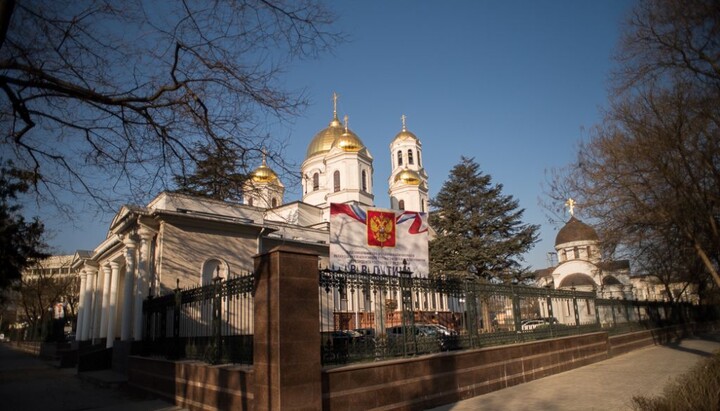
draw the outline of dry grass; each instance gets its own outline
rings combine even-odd
[[[699,363],[689,371],[678,378],[664,388],[663,394],[657,397],[650,397],[638,396],[632,398],[632,408],[638,411],[674,411],[687,410],[697,411],[706,410],[711,411],[720,410],[720,352]]]

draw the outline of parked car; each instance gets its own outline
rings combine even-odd
[[[388,328],[386,332],[390,343],[398,343],[403,336],[405,330],[413,329],[415,337],[411,342],[427,348],[431,351],[446,351],[458,348],[458,342],[457,333],[441,325],[435,324],[426,324],[420,323],[410,327],[397,326]]]
[[[552,317],[544,317],[538,318],[533,319],[523,320],[521,324],[521,330],[533,330],[538,327],[544,326],[548,326],[551,324],[558,324],[557,318]]]
[[[373,328],[360,328],[352,330],[354,331],[354,332],[359,334],[359,340],[365,342],[367,342],[374,341],[375,337],[375,329]]]

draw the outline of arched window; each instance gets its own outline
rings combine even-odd
[[[398,208],[401,210],[404,210],[405,208],[405,204],[404,200],[400,200],[398,204]]]
[[[368,192],[367,191],[367,174],[365,170],[362,170],[361,175],[361,179],[362,191]]]
[[[398,151],[397,154],[397,160],[398,166],[404,165],[403,164],[402,151]]]
[[[206,286],[213,284],[213,279],[219,276],[227,280],[228,278],[229,268],[226,262],[215,258],[206,260],[203,264],[201,275],[201,285]],[[212,308],[212,304],[200,304],[199,306],[195,306],[195,315],[199,315],[199,320],[200,324],[207,326],[211,324],[213,316]]]
[[[319,175],[318,173],[314,173],[313,176],[313,191],[315,191],[319,190]]]
[[[254,205],[253,203],[253,199],[251,196],[248,200],[248,204],[249,206],[253,206]]]
[[[410,165],[414,164],[413,157],[413,152],[410,148],[408,151],[408,164]]]
[[[208,285],[212,283],[213,278],[218,276],[223,277],[227,279],[227,264],[222,261],[218,259],[209,259],[203,264],[201,276],[201,285]]]
[[[277,206],[277,200],[276,198],[272,198],[271,203],[271,207],[274,208]]]
[[[340,173],[337,169],[333,174],[334,192],[336,192],[340,191],[341,187],[340,186]]]
[[[574,247],[573,249],[574,257],[575,259],[579,259],[580,257],[579,251],[578,247]]]

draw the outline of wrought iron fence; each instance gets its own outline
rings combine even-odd
[[[145,331],[143,348],[145,355],[160,355],[173,359],[183,358],[203,360],[212,363],[236,363],[251,364],[253,356],[254,308],[253,286],[255,277],[249,274],[228,279],[216,277],[211,284],[184,290],[177,287],[173,293],[160,297],[146,299],[143,305]]]
[[[594,291],[557,290],[508,284],[488,284],[473,278],[415,278],[410,271],[402,270],[396,275],[389,275],[319,270],[319,305],[322,364],[327,365],[377,360],[443,351],[474,348],[565,336],[602,330],[614,334],[696,320],[705,307],[689,304],[597,298]],[[147,355],[158,355],[173,359],[197,359],[213,363],[235,363],[252,364],[254,323],[253,274],[227,279],[215,278],[211,284],[190,289],[176,288],[172,294],[148,299],[143,304],[144,322],[143,352]],[[716,309],[704,319],[720,317]]]
[[[598,299],[594,291],[558,290],[507,284],[489,284],[470,277],[466,279],[423,278],[413,277],[411,272],[402,269],[397,276],[327,270],[320,270],[319,279],[322,363],[326,365],[385,359],[394,357],[528,341],[604,330],[614,334],[690,320],[694,316],[693,306],[688,303],[671,304],[660,302],[611,299]]]

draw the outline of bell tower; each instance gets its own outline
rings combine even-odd
[[[411,132],[406,129],[406,115],[401,115],[402,129],[395,137],[390,145],[390,150],[392,170],[388,183],[391,203],[391,208],[413,211],[428,212],[428,176],[422,164],[422,145],[419,139]]]

